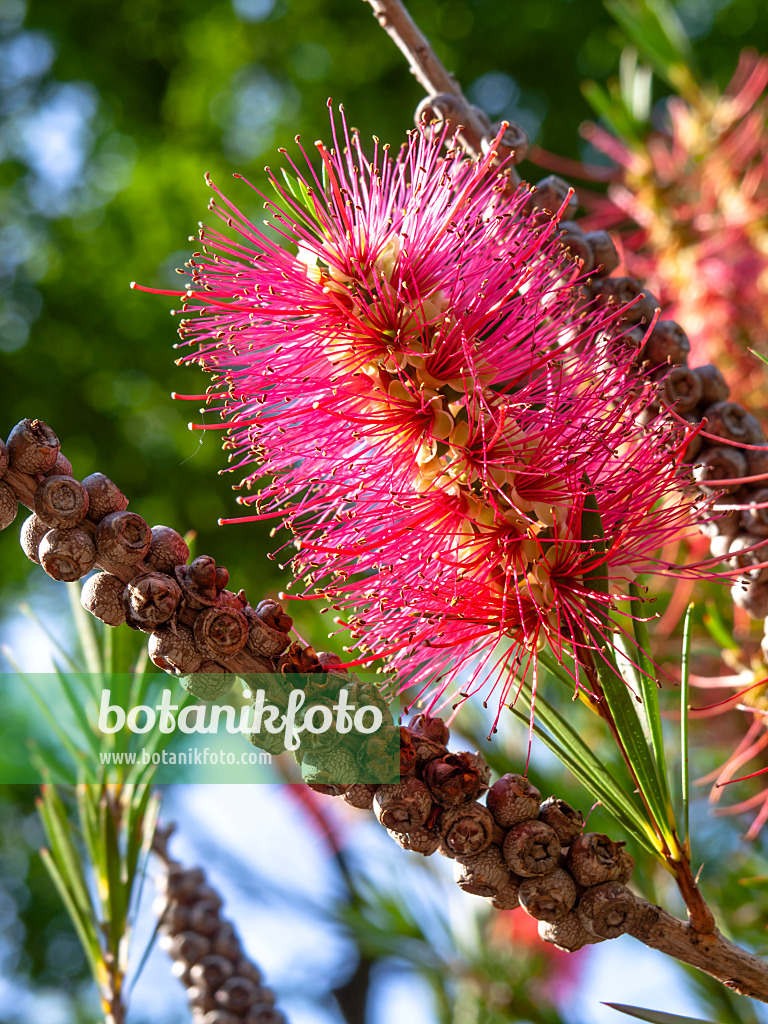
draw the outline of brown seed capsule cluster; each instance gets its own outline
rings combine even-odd
[[[84,585],[81,600],[86,609],[112,627],[123,623],[150,634],[149,653],[157,667],[182,678],[182,685],[202,699],[213,700],[231,688],[235,672],[274,672],[290,643],[288,635],[293,623],[276,601],[263,601],[252,608],[242,591],[238,595],[227,590],[229,573],[209,556],[201,556],[188,565],[189,551],[183,537],[169,526],[150,527],[141,516],[127,510],[128,499],[106,475],[97,472],[80,481],[73,477],[71,464],[61,454],[58,440],[52,429],[40,420],[22,420],[0,448],[0,528],[11,524],[21,502],[34,512],[22,526],[20,541],[25,554],[56,580],[75,581],[100,568]],[[313,651],[310,656],[295,645],[292,659],[305,669],[319,667]]]
[[[156,880],[159,894],[155,909],[158,915],[162,946],[173,959],[173,972],[187,989],[193,1024],[286,1024],[286,1017],[275,1006],[275,994],[264,985],[261,972],[247,957],[232,925],[221,917],[222,899],[206,882],[204,872],[199,868],[185,869],[177,862],[168,858],[165,848],[165,837],[161,836],[154,846],[162,861],[162,871]]]
[[[321,790],[341,797],[355,808],[371,809],[394,841],[404,849],[427,856],[438,853],[454,861],[455,881],[466,892],[486,898],[496,909],[520,908],[539,921],[542,938],[570,951],[626,932],[634,920],[635,898],[627,887],[635,863],[622,844],[599,834],[583,834],[583,815],[554,795],[542,801],[540,792],[527,778],[510,772],[490,785],[490,770],[478,753],[447,751],[449,732],[442,719],[422,714],[400,729],[401,750],[418,750],[418,755],[400,762],[411,765],[399,783],[379,786],[355,784]]]

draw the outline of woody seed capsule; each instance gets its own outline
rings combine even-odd
[[[671,320],[659,320],[655,326],[642,350],[642,358],[654,368],[665,364],[684,365],[687,361],[690,350],[690,342],[685,332],[679,324]],[[703,381],[699,378],[700,382],[703,391]]]
[[[8,466],[8,457],[7,446],[2,438],[0,438],[0,480],[3,477]]]
[[[45,473],[54,466],[60,449],[59,440],[51,428],[40,419],[24,419],[15,426],[8,437],[7,446],[8,459],[11,467],[23,473],[32,474]]]
[[[189,548],[181,535],[175,530],[169,527],[161,525],[152,526],[150,548],[146,558],[147,567],[157,572],[172,574],[175,566],[186,563],[189,556]]]
[[[181,600],[181,590],[175,580],[163,573],[149,573],[137,577],[126,585],[123,594],[123,598],[127,623],[132,628],[146,632],[153,632],[157,627],[171,619]]]
[[[440,845],[440,836],[432,830],[422,826],[405,833],[395,831],[391,829],[387,829],[388,834],[400,847],[408,851],[419,853],[425,856],[429,856],[436,852]]]
[[[588,888],[580,897],[577,909],[578,916],[585,930],[600,939],[612,939],[626,933],[632,926],[637,915],[637,902],[631,891],[620,882],[607,882]]]
[[[432,801],[429,789],[422,780],[415,777],[409,777],[399,784],[383,785],[376,790],[374,797],[374,810],[379,821],[385,827],[394,831],[407,833],[425,824],[432,807]]]
[[[454,861],[454,878],[461,889],[471,894],[486,897],[492,897],[501,893],[510,884],[510,872],[502,856],[498,846],[492,845],[480,853],[468,856],[460,855]]]
[[[745,444],[758,445],[765,443],[765,437],[758,419],[737,402],[721,401],[707,407],[704,414],[707,420],[706,431],[729,440]]]
[[[38,551],[41,566],[48,575],[59,581],[72,582],[85,576],[94,566],[96,559],[96,549],[89,534],[76,528],[67,530],[54,529],[46,533],[40,544]]]
[[[489,901],[494,908],[500,910],[508,910],[515,909],[520,905],[519,900],[519,890],[521,880],[510,873],[510,881],[495,895],[490,897]]]
[[[740,517],[741,526],[750,534],[763,536],[768,536],[768,507],[759,508],[754,506],[764,505],[768,506],[768,488],[760,488],[750,494],[750,501],[755,504],[751,507],[741,512]]]
[[[456,804],[477,799],[488,787],[490,776],[490,770],[480,754],[461,751],[455,754],[449,754],[429,761],[424,769],[424,780],[428,785],[435,801],[444,807],[451,807]]]
[[[110,513],[125,511],[129,503],[128,499],[117,486],[105,475],[97,472],[86,477],[82,482],[89,496],[89,503],[88,518],[94,522],[98,522]]]
[[[695,408],[700,401],[702,389],[700,380],[691,370],[684,366],[675,366],[665,375],[659,390],[659,399],[666,405],[672,407],[679,413],[685,413]]]
[[[50,528],[44,523],[33,513],[23,524],[20,536],[20,543],[23,550],[27,557],[32,561],[39,564],[38,548],[43,538]]]
[[[603,277],[609,275],[615,270],[619,263],[618,253],[608,233],[601,230],[586,233],[586,238],[593,252],[594,267],[593,275]]]
[[[166,672],[176,675],[186,675],[197,671],[202,661],[202,655],[197,649],[192,631],[187,626],[179,625],[175,629],[165,628],[155,631],[150,638],[148,644],[149,657],[156,666]]]
[[[583,816],[582,812],[573,808],[565,801],[551,795],[543,803],[539,811],[538,818],[555,830],[562,847],[568,846],[583,830]]]
[[[371,784],[357,783],[348,787],[343,794],[344,801],[355,808],[367,810],[373,809],[374,795],[378,787]]]
[[[445,845],[454,855],[469,855],[479,853],[491,844],[494,831],[493,817],[487,807],[475,802],[459,805],[446,811],[441,815],[438,826]]]
[[[100,557],[116,565],[130,565],[143,558],[149,550],[151,539],[151,530],[144,520],[137,514],[125,511],[117,511],[108,514],[100,521],[95,534],[96,546]]]
[[[693,472],[694,478],[701,489],[708,493],[727,492],[735,491],[741,485],[728,483],[729,479],[739,479],[747,474],[747,463],[745,457],[738,449],[731,446],[717,446],[705,449],[699,457],[699,464],[694,467]]]
[[[521,881],[518,896],[521,907],[531,916],[538,920],[553,922],[565,917],[575,905],[577,893],[575,884],[569,873],[558,867],[547,875],[526,878]]]
[[[18,500],[12,488],[5,481],[0,481],[0,530],[4,529],[12,524],[18,512]]]
[[[730,394],[730,389],[724,377],[718,367],[713,364],[707,364],[696,368],[693,371],[700,380],[702,387],[701,401],[706,407],[728,399]]]
[[[49,477],[40,484],[35,493],[34,500],[35,514],[51,528],[68,528],[76,526],[84,519],[88,511],[89,503],[88,493],[82,484],[72,477],[54,475]]]
[[[496,822],[503,827],[508,827],[537,816],[541,801],[541,792],[526,778],[514,773],[508,773],[497,780],[487,794],[486,803]]]
[[[126,615],[123,600],[123,593],[125,586],[122,580],[106,572],[100,572],[95,574],[87,580],[81,593],[81,606],[99,619],[109,625],[115,627],[125,622]]]
[[[575,909],[561,919],[553,923],[541,921],[538,929],[540,938],[565,951],[572,952],[582,948],[586,945],[597,943],[600,939],[586,931]]]
[[[536,820],[529,820],[514,826],[506,835],[503,845],[503,854],[509,868],[516,874],[523,877],[547,874],[557,866],[561,851],[560,841],[555,831],[543,822]]]
[[[613,841],[603,834],[587,833],[576,838],[571,845],[566,858],[568,870],[577,884],[588,887],[605,882],[618,880],[625,869],[621,855],[624,843]]]

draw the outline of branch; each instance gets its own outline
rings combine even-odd
[[[367,0],[380,24],[405,56],[411,71],[427,93],[429,99],[420,105],[417,111],[417,121],[434,117],[461,127],[459,140],[471,158],[478,159],[487,152],[489,140],[496,134],[483,111],[469,103],[454,75],[446,70],[429,43],[400,0]],[[520,126],[510,124],[498,149],[497,162],[506,161],[505,167],[513,184],[519,184],[520,178],[512,165],[523,159],[527,150],[527,136]]]
[[[646,945],[665,953],[708,974],[736,993],[768,1003],[768,963],[737,946],[716,930],[705,934],[697,932],[689,925],[671,915],[661,908],[638,898],[640,912],[628,932]]]

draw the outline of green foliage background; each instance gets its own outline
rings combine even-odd
[[[190,434],[186,421],[198,418],[195,403],[171,402],[170,391],[203,392],[208,380],[193,369],[175,367],[173,301],[129,291],[131,279],[156,287],[176,287],[175,270],[196,247],[188,240],[206,214],[205,171],[255,216],[251,192],[230,177],[235,170],[262,186],[264,163],[278,163],[277,150],[300,132],[307,142],[328,134],[327,98],[344,103],[348,118],[363,134],[399,145],[422,95],[399,54],[360,0],[68,0],[0,0],[0,387],[3,436],[22,416],[41,416],[56,430],[79,478],[99,469],[117,481],[146,520],[198,531],[197,552],[209,552],[230,569],[235,588],[244,586],[253,600],[287,582],[266,554],[273,542],[257,526],[218,528],[217,517],[237,514],[217,434]],[[579,88],[585,78],[603,83],[615,74],[625,40],[600,0],[415,0],[409,7],[448,67],[455,72],[473,101],[488,105],[492,117],[520,118],[539,145],[562,156],[584,156],[577,128],[592,113]],[[75,950],[51,959],[51,946],[72,941],[57,901],[30,855],[39,837],[31,831],[28,797],[18,791],[5,794],[0,802],[7,824],[2,875],[26,882],[26,935],[18,935],[15,969],[61,987],[80,985],[83,967]],[[768,21],[762,0],[687,0],[676,7],[693,37],[699,72],[725,86],[744,45],[768,51]],[[18,521],[0,537],[0,616],[9,614],[33,577],[42,584],[42,574],[19,552]],[[723,881],[722,900],[735,907],[743,901],[736,875]],[[522,173],[533,181],[546,172],[523,164]],[[300,623],[320,646],[316,623]],[[760,923],[751,918],[744,925],[762,935]]]

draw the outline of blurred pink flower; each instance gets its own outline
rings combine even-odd
[[[627,271],[644,279],[661,299],[666,315],[681,322],[690,337],[693,363],[713,362],[732,375],[746,400],[745,377],[762,369],[744,355],[749,347],[768,355],[768,108],[764,92],[768,83],[768,59],[748,50],[742,53],[733,79],[722,95],[704,87],[687,102],[676,96],[667,102],[668,129],[651,133],[642,147],[615,138],[599,127],[592,127],[590,140],[620,165],[620,177],[608,190],[609,202],[600,204],[591,219],[593,226],[621,228]]]
[[[257,511],[245,520],[272,519],[291,530],[285,559],[303,580],[301,597],[322,597],[344,614],[355,665],[383,658],[408,686],[437,697],[454,682],[461,685],[461,699],[481,687],[497,687],[500,707],[511,686],[511,669],[535,662],[537,648],[598,651],[610,638],[604,616],[636,573],[669,568],[655,559],[659,547],[685,529],[690,508],[679,495],[679,428],[660,423],[649,433],[638,422],[650,399],[621,345],[621,310],[588,302],[579,287],[580,265],[563,254],[552,219],[533,209],[525,187],[510,195],[488,165],[468,163],[455,149],[442,157],[443,136],[431,129],[412,133],[396,157],[377,144],[370,161],[345,126],[332,151],[317,143],[323,172],[292,166],[285,185],[271,177],[279,200],[265,200],[275,230],[259,228],[216,189],[211,208],[236,237],[203,228],[203,251],[191,258],[180,336],[195,349],[181,360],[198,363],[213,374],[216,407],[227,424],[232,470],[252,466],[245,484],[263,480],[258,491],[238,499]],[[596,537],[596,504],[606,539]]]

